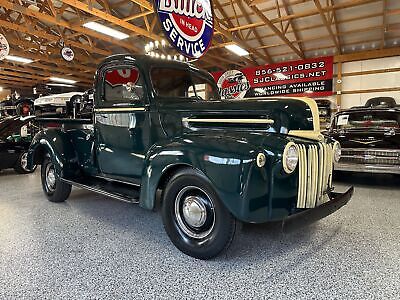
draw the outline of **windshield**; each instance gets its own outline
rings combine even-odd
[[[338,115],[335,119],[335,127],[338,129],[355,129],[359,128],[376,129],[400,129],[400,113],[391,111],[379,111],[371,112],[362,112],[355,112],[347,114],[342,114]]]
[[[214,81],[201,74],[186,69],[170,68],[154,68],[151,72],[151,80],[156,94],[161,97],[176,98],[189,98],[208,101],[216,100],[220,99],[217,88]]]

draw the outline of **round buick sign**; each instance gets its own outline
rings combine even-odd
[[[3,34],[0,34],[0,60],[3,60],[9,53],[10,49],[9,44],[7,40]]]
[[[68,47],[63,47],[61,50],[61,54],[63,59],[69,62],[73,60],[74,58],[74,53],[72,49]]]
[[[249,89],[250,85],[245,75],[241,71],[237,70],[229,70],[222,74],[220,78],[218,79],[217,84],[221,98],[224,99],[240,99],[244,97]]]
[[[182,54],[187,57],[194,59],[198,59],[205,54],[211,44],[213,33],[213,13],[211,0],[155,0],[154,5],[160,21],[162,29],[172,45]]]

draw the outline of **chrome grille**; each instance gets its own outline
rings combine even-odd
[[[326,192],[332,185],[333,157],[333,145],[321,143],[307,146],[302,144],[297,144],[296,146],[299,153],[299,178],[298,191],[297,208],[312,208],[328,201],[329,199]]]
[[[352,148],[343,148],[340,163],[347,163],[370,164],[393,165],[400,165],[400,150],[375,149],[366,149],[362,148],[358,149]]]

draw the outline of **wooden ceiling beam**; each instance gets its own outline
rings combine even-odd
[[[387,22],[386,13],[387,0],[383,0],[382,5],[382,27],[381,38],[381,42],[380,49],[383,49],[385,46],[385,34],[387,29],[386,26],[387,26],[386,23]]]
[[[390,48],[375,50],[367,51],[356,53],[337,55],[333,58],[335,63],[340,62],[347,62],[361,60],[373,59],[380,58],[395,56],[399,56],[400,54],[400,47],[395,47],[397,48]]]
[[[250,0],[244,0],[244,1],[250,8],[264,23],[267,26],[282,40],[301,58],[305,58],[304,57],[301,51],[295,47],[291,41],[276,27],[273,24],[256,6],[252,5]]]
[[[332,27],[332,23],[330,23],[327,19],[323,9],[319,0],[314,0],[314,3],[318,10],[322,20],[328,32],[330,37],[334,43],[335,46],[339,54],[341,52],[340,46],[337,40],[337,38],[333,32]]]
[[[300,40],[299,34],[293,19],[289,19],[288,23],[291,27],[296,40]],[[292,12],[290,8],[289,10],[288,1],[286,0],[282,0],[283,7],[286,14],[286,15],[290,15]],[[297,43],[303,59],[305,57],[303,49],[303,46],[301,42],[299,42]]]
[[[151,12],[154,12],[153,6],[150,2],[143,0],[129,0],[132,2],[137,4],[141,7],[146,9]]]
[[[334,9],[338,10],[347,8],[354,7],[374,2],[382,1],[380,0],[352,0],[348,2],[339,3],[333,6],[329,5],[323,8],[323,12],[329,12]],[[311,9],[304,12],[283,16],[280,18],[276,18],[269,20],[274,24],[283,21],[287,21],[293,19],[302,18],[320,14],[317,8],[314,9]],[[248,29],[256,27],[264,26],[265,25],[263,21],[262,21],[252,23],[244,25],[238,27],[231,28],[228,30],[232,32],[237,31],[243,29]],[[251,16],[256,14],[254,12]],[[243,15],[239,17],[244,17]]]
[[[104,41],[136,52],[140,52],[141,50],[130,43],[119,40],[96,32],[79,26],[73,25],[63,20],[55,18],[55,17],[29,9],[26,7],[13,3],[6,0],[0,0],[0,7],[4,7],[11,10],[18,12],[24,15],[30,16],[47,23],[60,26],[95,38]]]
[[[62,2],[92,15],[100,18],[113,24],[117,25],[130,31],[143,36],[151,39],[161,41],[162,39],[161,37],[142,28],[125,21],[121,20],[121,19],[110,14],[90,6],[87,4],[80,1],[74,0],[61,0]]]
[[[0,27],[2,27],[16,31],[26,34],[34,35],[39,37],[50,41],[53,43],[59,43],[62,37],[50,34],[45,32],[32,29],[28,27],[11,23],[6,21],[0,20]],[[66,40],[63,42],[67,45],[77,48],[82,49],[91,53],[99,54],[105,56],[111,55],[111,52],[101,49],[80,43],[75,41],[70,40]]]
[[[251,22],[251,20],[244,7],[244,6],[240,0],[237,4],[242,12],[245,16],[245,18],[247,22]],[[259,45],[263,45],[263,42],[261,38],[259,33],[258,33],[256,29],[253,29],[254,36],[258,39],[256,40],[261,44]],[[273,63],[271,62],[273,61],[270,55],[267,50],[268,49],[263,49],[264,53],[268,60],[265,62],[269,63]]]

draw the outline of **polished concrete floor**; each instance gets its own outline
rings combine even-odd
[[[164,232],[160,216],[131,204],[121,202],[85,191],[74,189],[68,202],[57,204],[48,202],[42,193],[38,173],[27,175],[17,175],[11,171],[1,171],[0,176],[0,299],[24,298],[29,299],[210,299],[398,299],[400,292],[400,179],[389,176],[371,176],[361,175],[341,176],[337,181],[337,190],[342,191],[352,183],[357,187],[352,201],[338,212],[308,227],[287,235],[282,234],[276,225],[245,225],[237,235],[230,249],[220,257],[210,261],[199,261],[184,255],[173,246]]]

